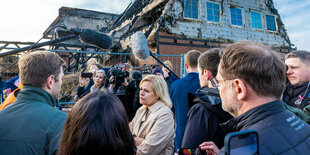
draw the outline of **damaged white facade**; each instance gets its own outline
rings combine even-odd
[[[108,13],[94,11],[75,8],[65,7],[61,7],[59,10],[59,15],[47,29],[45,30],[44,35],[46,36],[45,39],[58,38],[68,35],[69,32],[63,28],[59,28],[58,27],[56,31],[49,32],[52,28],[56,26],[65,26],[70,28],[83,29],[87,28],[90,29],[101,32],[106,33],[110,30],[116,20],[119,16],[119,15]],[[77,44],[75,45],[85,44],[80,42],[80,41],[76,39],[75,40],[71,40],[65,41],[62,43]],[[49,33],[47,34],[48,31]]]
[[[165,21],[165,28],[167,28],[170,33],[179,35],[187,38],[204,39],[227,40],[235,41],[244,40],[249,40],[268,44],[269,46],[278,47],[291,47],[290,42],[285,29],[278,14],[274,10],[273,4],[271,0],[175,0],[168,13],[168,19],[174,19],[169,21]],[[231,8],[236,8],[241,12],[242,20],[242,25],[236,25],[232,24],[232,18],[235,14],[232,15]],[[212,4],[219,8],[218,12],[219,18],[218,22],[208,20],[208,9],[214,11],[215,15],[217,11],[212,10]],[[195,14],[195,1],[197,1],[198,7],[198,14],[191,18],[189,17],[185,17],[184,8],[189,7]],[[274,20],[274,30],[267,30],[267,17],[270,23],[270,18]],[[253,19],[254,14],[260,17],[260,22],[261,26],[258,27],[252,22],[259,21],[259,18]]]

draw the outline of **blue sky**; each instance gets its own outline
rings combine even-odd
[[[306,50],[310,51],[310,0],[274,0],[275,6],[279,13],[287,31],[289,36],[292,43],[296,45],[298,50]]]
[[[44,31],[53,21],[58,15],[58,9],[63,6],[87,9],[98,11],[115,13],[120,14],[127,6],[131,0],[1,0],[0,5],[0,17],[1,21],[0,28],[0,40],[9,41],[30,41],[34,42],[41,38]],[[296,45],[298,49],[302,49],[310,51],[310,0],[274,0],[275,6],[278,10],[292,43]]]

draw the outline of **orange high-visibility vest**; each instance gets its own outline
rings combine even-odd
[[[20,83],[17,89],[14,90],[5,100],[0,106],[0,110],[4,109],[6,106],[12,103],[16,100],[15,92],[21,90],[23,86],[21,83]]]

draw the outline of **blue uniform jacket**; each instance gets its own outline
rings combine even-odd
[[[173,82],[170,88],[170,96],[173,104],[173,108],[172,109],[175,115],[176,123],[177,124],[176,131],[175,144],[174,142],[175,147],[175,151],[179,148],[180,148],[184,131],[186,126],[186,117],[189,110],[188,101],[188,93],[194,94],[197,95],[196,92],[200,87],[199,80],[199,74],[195,72],[189,72],[187,76],[181,79],[177,80]]]

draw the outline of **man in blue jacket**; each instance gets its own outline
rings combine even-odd
[[[177,80],[173,82],[170,88],[170,96],[173,104],[173,108],[172,109],[175,115],[176,122],[177,126],[176,129],[175,146],[175,150],[176,152],[178,148],[180,148],[184,131],[186,126],[186,116],[188,112],[189,108],[188,103],[188,95],[189,93],[193,94],[197,94],[195,92],[200,88],[198,71],[197,69],[198,57],[202,54],[198,51],[196,50],[192,50],[187,53],[186,52],[185,61],[185,65],[188,72],[187,76],[181,79]]]
[[[248,41],[241,41],[228,46],[221,58],[216,78],[218,87],[222,101],[222,106],[224,110],[230,113],[234,117],[221,126],[228,132],[233,132],[245,130],[253,130],[257,132],[259,137],[259,153],[263,155],[276,154],[310,154],[310,126],[284,107],[284,102],[280,99],[285,88],[286,74],[285,64],[281,60],[279,54],[273,51],[268,47]],[[214,154],[222,154],[224,149],[220,151],[213,142],[205,142],[199,146],[202,149]]]
[[[57,150],[60,138],[67,114],[55,108],[55,98],[59,95],[64,74],[63,69],[64,61],[55,53],[47,51],[37,51],[22,56],[18,62],[20,79],[24,86],[17,97],[16,101],[0,111],[0,154],[12,155],[21,154],[55,154]]]

